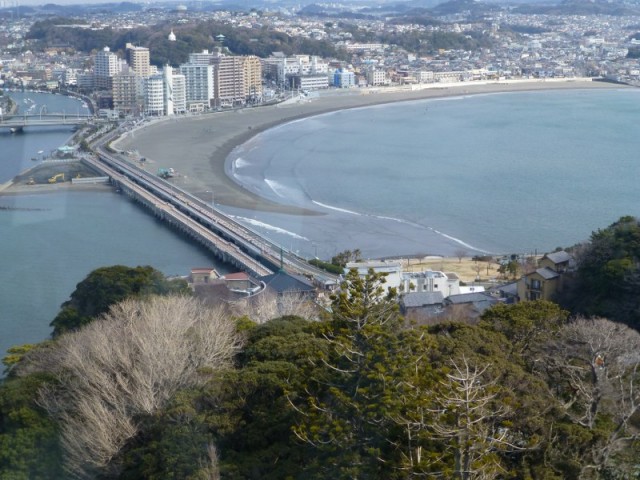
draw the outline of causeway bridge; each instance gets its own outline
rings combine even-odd
[[[62,126],[72,126],[84,124],[97,118],[92,115],[73,115],[62,113],[47,113],[45,114],[30,114],[6,116],[0,118],[0,128],[7,128],[13,131],[22,131],[25,127]]]
[[[336,276],[315,267],[296,255],[236,221],[205,201],[146,171],[110,152],[103,146],[107,140],[101,139],[95,148],[96,156],[86,156],[82,161],[111,178],[112,184],[122,192],[152,211],[154,215],[170,224],[206,247],[222,260],[256,276],[268,275],[278,270],[281,266],[289,273],[303,275],[311,279],[320,287],[324,287],[336,281]]]

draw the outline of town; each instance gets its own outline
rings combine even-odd
[[[305,96],[328,89],[353,89],[410,86],[417,88],[457,82],[593,77],[634,84],[640,77],[640,11],[621,15],[596,9],[581,15],[562,13],[562,9],[518,8],[454,1],[429,9],[394,12],[374,8],[315,5],[299,9],[270,7],[263,10],[231,11],[194,6],[156,4],[150,7],[62,10],[10,6],[0,9],[0,55],[1,83],[6,88],[37,88],[78,92],[90,96],[104,116],[158,116],[191,113],[266,103],[292,95]]]

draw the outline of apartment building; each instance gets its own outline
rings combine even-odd
[[[115,75],[121,71],[121,64],[116,54],[110,51],[109,47],[104,47],[104,49],[96,54],[94,58],[94,88],[101,89],[111,90],[112,86],[112,80]]]
[[[193,104],[197,104],[209,106],[214,98],[214,66],[208,64],[198,63],[188,63],[180,66],[180,73],[184,76],[185,82],[185,95],[187,107]]]
[[[144,47],[135,46],[130,43],[126,43],[126,58],[127,62],[134,73],[144,78],[151,75],[150,64],[150,53],[148,48]]]
[[[165,112],[164,76],[161,74],[157,74],[146,78],[144,81],[145,114],[151,116],[163,116]]]
[[[143,99],[143,80],[130,69],[129,69],[113,77],[112,84],[113,106],[114,109],[126,115],[137,115],[142,111]]]
[[[214,87],[214,97],[215,105],[221,107],[227,107],[239,104],[244,104],[248,101],[262,97],[262,70],[260,59],[255,56],[222,56],[215,59],[215,67],[214,74],[215,78]]]

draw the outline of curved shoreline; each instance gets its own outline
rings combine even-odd
[[[168,118],[151,125],[146,125],[121,137],[117,142],[117,147],[123,150],[135,150],[148,159],[147,168],[155,170],[159,168],[174,168],[179,174],[173,181],[176,185],[206,200],[213,199],[216,204],[258,211],[296,215],[317,215],[322,213],[270,201],[248,190],[227,175],[225,168],[227,161],[234,149],[260,133],[280,125],[312,116],[342,110],[398,102],[467,95],[564,89],[617,89],[626,87],[600,82],[593,82],[589,79],[558,81],[522,81],[479,84],[464,83],[454,84],[439,84],[418,90],[367,89],[356,92],[340,92],[292,103],[266,106],[199,116]]]

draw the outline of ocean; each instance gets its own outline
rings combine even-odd
[[[230,271],[207,251],[168,227],[127,198],[107,190],[12,196],[0,196],[0,220],[0,242],[2,257],[0,279],[0,357],[9,346],[42,341],[51,334],[49,324],[80,281],[95,268],[119,264],[131,266],[150,265],[168,275],[188,275],[191,268],[212,266],[224,273]],[[46,153],[64,143],[72,135],[70,130],[52,129],[48,131],[42,129],[17,135],[0,132],[0,185],[40,161],[39,151]],[[12,95],[28,107],[32,104],[22,102],[23,97],[33,99],[37,105],[46,104],[51,112],[56,108],[67,108],[67,112],[82,108],[81,102],[63,96],[26,92]]]
[[[318,210],[327,215],[315,217],[299,217],[226,209],[240,219],[306,257],[326,258],[345,249],[359,248],[369,258],[399,255],[453,254],[456,250],[495,254],[547,252],[557,247],[568,247],[588,239],[592,231],[610,224],[623,215],[640,215],[639,152],[640,91],[633,89],[541,91],[464,96],[398,103],[335,112],[292,122],[262,133],[235,150],[227,161],[227,170],[239,184],[272,200]]]

